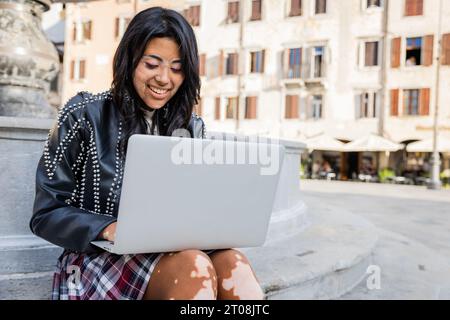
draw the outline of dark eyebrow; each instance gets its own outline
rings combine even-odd
[[[164,60],[160,57],[156,55],[150,54],[149,55],[145,55],[142,57],[150,57],[155,59],[161,62]],[[171,62],[173,63],[181,63],[181,59],[176,59]]]

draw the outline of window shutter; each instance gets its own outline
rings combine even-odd
[[[200,25],[200,6],[196,6],[194,7],[195,9],[194,8],[195,16],[195,24],[193,25],[198,26]]]
[[[206,54],[200,54],[199,65],[199,75],[201,76],[205,76],[206,74],[206,69],[205,71],[206,65]]]
[[[442,65],[450,65],[450,34],[444,34],[442,40]]]
[[[197,115],[201,116],[202,114],[202,106],[203,102],[201,98],[199,98],[197,105],[195,107]]]
[[[422,15],[423,13],[423,0],[416,0],[415,3],[416,7],[415,5],[415,15]]]
[[[80,60],[79,65],[79,79],[84,79],[85,77],[85,60]]]
[[[76,41],[77,39],[77,29],[76,25],[78,24],[74,23],[73,24],[73,41]]]
[[[394,68],[399,68],[400,66],[401,46],[401,38],[399,37],[397,38],[392,39],[391,58],[391,67]]]
[[[261,63],[259,72],[262,73],[266,72],[265,71],[265,60],[266,50],[262,50],[261,53],[261,59],[260,63]]]
[[[288,119],[294,119],[299,118],[298,105],[298,95],[287,95],[286,98],[286,107],[285,118]]]
[[[384,116],[384,110],[382,110],[382,106],[383,106],[381,99],[382,98],[381,91],[380,91],[373,93],[374,100],[375,98],[374,109],[374,117],[379,117]]]
[[[246,111],[245,118],[248,119],[256,119],[256,113],[257,101],[257,97],[253,97],[246,97]]]
[[[70,63],[70,79],[72,79],[73,81],[74,77],[75,65],[75,61],[72,60]]]
[[[252,119],[256,119],[257,117],[257,104],[258,98],[256,97],[252,97],[252,111],[251,115]]]
[[[358,94],[354,96],[355,110],[355,117],[356,119],[360,119],[361,117],[361,94]]]
[[[289,55],[290,49],[284,49],[282,53],[282,59],[283,77],[284,79],[288,78],[289,70]]]
[[[229,22],[238,22],[239,20],[239,2],[237,1],[233,1],[235,2],[229,2],[228,5],[228,16]]]
[[[413,14],[413,9],[414,11],[413,5],[414,7],[414,0],[405,0],[405,16],[412,16]]]
[[[121,18],[117,17],[115,19],[115,36],[116,38],[119,37],[119,29],[120,19]]]
[[[291,0],[291,7],[290,16],[296,16],[301,15],[301,0]]]
[[[82,24],[83,40],[90,40],[91,38],[91,32],[92,22],[90,21],[85,21],[87,22],[83,22]]]
[[[423,0],[405,0],[405,16],[413,16],[422,15],[423,13]]]
[[[238,53],[233,53],[232,56],[232,65],[233,75],[238,75],[239,73],[239,68],[238,57]]]
[[[399,104],[398,106],[399,100],[399,89],[394,89],[392,90],[391,91],[391,116],[398,116],[399,114]]]
[[[260,20],[261,18],[261,4],[262,0],[253,0],[252,3],[252,11],[251,20]]]
[[[291,97],[290,95],[286,95],[285,100],[285,119],[291,119]]]
[[[424,40],[424,45],[423,50],[424,60],[423,65],[426,66],[431,66],[433,63],[433,54],[434,40],[434,36],[432,35],[428,35],[423,38]]]
[[[225,59],[224,55],[224,51],[222,50],[221,49],[219,57],[218,72],[219,73],[218,75],[219,77],[223,76],[224,72],[224,59]]]
[[[430,90],[429,88],[425,88],[420,90],[420,115],[423,116],[428,116],[430,111]]]
[[[313,48],[309,47],[310,48],[301,49],[301,75],[303,79],[307,79],[311,78],[311,66],[312,52]]]
[[[220,120],[221,117],[220,112],[220,97],[216,97],[215,102],[215,120]]]

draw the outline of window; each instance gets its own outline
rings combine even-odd
[[[406,57],[406,66],[412,66],[421,65],[422,53],[422,38],[407,38]]]
[[[379,112],[380,95],[376,92],[362,92],[364,93],[357,94],[355,98],[355,113],[357,119],[364,118],[375,118],[378,116]]]
[[[313,70],[313,78],[322,78],[324,75],[324,47],[314,47],[313,50],[313,65],[314,63]]]
[[[422,89],[409,89],[403,90],[403,107],[402,114],[409,116],[428,116],[430,113],[430,94],[431,90],[428,88],[424,88]],[[399,103],[399,97],[400,89],[391,89],[391,116],[400,116]]]
[[[381,7],[381,0],[366,0],[366,8],[379,7]]]
[[[256,119],[257,117],[257,98],[256,96],[252,96],[250,97],[246,97],[245,114],[245,119]]]
[[[86,61],[84,60],[73,60],[71,61],[70,72],[70,79],[75,80],[81,80],[85,79],[85,69]]]
[[[301,76],[301,67],[302,53],[302,49],[300,48],[292,48],[288,50],[289,56],[288,63],[287,78],[292,79],[300,78]]]
[[[73,25],[73,40],[77,42],[80,42],[91,39],[92,31],[92,21],[78,21],[80,22],[75,22]]]
[[[200,5],[194,5],[196,6],[191,6],[187,9],[184,10],[184,16],[189,23],[193,26],[199,26],[200,24],[200,9],[201,9]]]
[[[286,97],[285,114],[285,118],[288,119],[298,119],[299,117],[299,96],[297,95],[287,95]]]
[[[115,37],[117,38],[121,38],[125,32],[131,20],[131,18],[127,17],[117,17],[115,20]]]
[[[419,90],[415,89],[413,90],[404,90],[403,95],[404,93],[404,107],[403,114],[406,115],[414,116],[419,115]]]
[[[302,1],[300,0],[291,0],[290,7],[289,17],[290,16],[301,16],[302,14]]]
[[[415,38],[407,38],[406,59],[406,66],[417,66],[415,65],[431,66],[433,63],[433,56],[434,38],[433,34],[428,36]]]
[[[366,67],[377,66],[379,65],[379,57],[378,59],[379,51],[379,43],[378,41],[374,41],[372,42],[365,42],[365,65]]]
[[[327,12],[327,0],[315,0],[315,14],[326,14]]]
[[[423,89],[409,89],[403,91],[403,101],[404,99],[403,113],[404,115],[413,116],[429,116],[430,98],[430,88],[425,88]]]
[[[236,53],[229,53],[226,58],[226,75],[237,75],[238,73],[238,54]]]
[[[233,2],[228,2],[228,8],[227,23],[235,23],[239,22],[239,1],[231,1]]]
[[[251,65],[250,72],[253,73],[264,73],[264,67],[265,55],[265,51],[263,50],[259,51],[253,52],[250,53],[251,57]]]
[[[423,0],[405,0],[405,16],[416,16],[423,15]]]
[[[221,98],[220,97],[216,97],[215,100],[215,120],[219,120],[221,119],[221,115],[220,108],[221,107],[220,100]]]
[[[237,119],[237,113],[238,101],[238,97],[229,97],[228,99],[227,97],[226,114],[226,119]]]
[[[318,120],[322,118],[322,110],[323,96],[321,95],[314,95],[313,94],[311,103],[308,109],[308,113],[307,115],[309,119]]]
[[[252,3],[252,7],[251,16],[250,20],[252,21],[261,20],[262,12],[262,0],[253,0]]]

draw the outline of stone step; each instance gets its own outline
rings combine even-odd
[[[25,235],[23,236],[5,237],[0,237],[0,276],[11,274],[38,273],[53,270],[56,264],[56,260],[62,252],[62,249],[32,235]]]
[[[269,299],[334,299],[348,292],[361,282],[366,277],[366,271],[371,262],[371,254],[378,239],[376,230],[368,221],[344,211],[331,208],[316,212],[308,212],[310,226],[299,234],[277,241],[268,242],[263,248],[245,248],[241,249],[248,257]],[[7,274],[0,275],[0,299],[49,299],[52,277],[52,273],[48,271],[52,270],[57,257],[56,251],[47,252],[47,257],[43,254],[40,269],[45,269],[45,265],[49,266],[46,272],[25,273],[32,268],[21,267],[22,274]],[[19,270],[19,266],[15,266],[5,271]],[[39,249],[28,253],[39,254]]]
[[[270,243],[260,248],[243,249],[251,262],[260,281],[269,299],[334,299],[351,290],[367,276],[366,272],[371,263],[371,255],[378,239],[375,227],[368,221],[343,210],[331,207],[324,207],[323,211],[307,212],[311,224],[309,228],[295,236],[276,243]]]

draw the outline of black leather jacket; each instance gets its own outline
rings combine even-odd
[[[71,251],[87,253],[100,251],[91,243],[105,227],[116,220],[123,175],[124,161],[119,156],[118,142],[122,134],[122,128],[118,110],[113,103],[111,94],[107,92],[95,95],[83,92],[72,98],[60,112],[55,126],[51,129],[44,149],[44,153],[39,162],[36,175],[36,193],[30,227],[33,233],[54,244]],[[201,118],[193,114],[188,128],[193,138],[205,138],[205,127]]]

